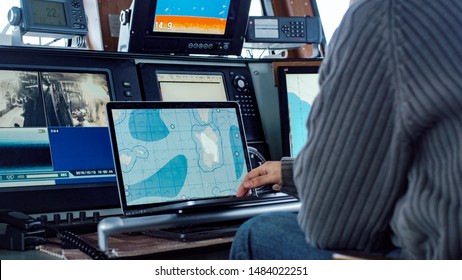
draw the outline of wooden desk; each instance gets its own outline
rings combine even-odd
[[[60,258],[53,256],[37,250],[20,251],[6,250],[0,250],[0,260],[59,260]]]
[[[229,251],[233,237],[220,238],[190,242],[184,242],[165,239],[136,234],[121,234],[109,237],[110,259],[143,259],[182,260],[203,260],[207,259],[224,260],[228,259]],[[62,249],[58,246],[53,244],[38,246],[37,250],[21,251],[16,251],[0,250],[0,260],[53,260],[66,259],[70,260],[83,259],[91,259],[78,249]],[[80,236],[83,240],[97,248],[97,233],[85,234]]]

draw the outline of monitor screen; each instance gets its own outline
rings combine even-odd
[[[3,156],[0,160],[0,189],[23,186],[34,187],[54,185],[58,187],[79,183],[115,182],[114,170],[109,137],[107,129],[106,104],[111,98],[106,73],[87,73],[40,71],[0,70],[0,152]]]
[[[197,74],[182,72],[157,72],[156,74],[162,101],[227,101],[227,97],[225,87],[223,73]]]
[[[119,200],[105,106],[108,101],[137,101],[142,100],[135,61],[130,58],[116,58],[109,55],[57,50],[49,48],[1,48],[0,53],[0,207],[6,209],[11,209],[31,214],[48,214],[67,211],[111,211],[119,208]]]
[[[19,16],[14,13],[10,13],[12,18],[18,18],[21,22],[19,28],[21,35],[56,38],[64,38],[71,39],[77,36],[85,36],[88,32],[88,27],[83,4],[83,0],[20,0],[21,6]]]
[[[62,2],[35,0],[30,1],[30,6],[32,13],[31,22],[32,24],[45,25],[68,26],[67,25],[66,15],[65,10],[64,3]]]
[[[306,123],[313,103],[319,91],[318,74],[318,66],[289,66],[278,68],[278,85],[282,136],[283,154],[285,156],[295,157],[299,152],[308,139],[309,133],[306,127]]]
[[[231,0],[210,1],[206,0],[198,0],[194,1],[188,0],[179,0],[175,1],[167,0],[158,0],[156,5],[153,28],[154,32],[190,33],[197,34],[210,34],[221,35],[225,34],[227,21]]]
[[[191,104],[181,103],[170,105],[163,102],[150,107],[146,104],[143,108],[121,109],[115,109],[111,111],[114,122],[113,136],[116,140],[118,150],[113,153],[118,154],[120,172],[119,177],[123,182],[125,199],[128,206],[146,204],[190,200],[200,198],[205,198],[234,195],[237,187],[247,173],[248,169],[243,132],[239,119],[238,106],[221,103],[211,103],[206,107],[204,102]],[[143,125],[150,122],[150,126]]]
[[[242,48],[246,31],[251,0],[216,0],[212,1],[202,0],[179,0],[175,1],[165,0],[134,0],[130,15],[130,24],[122,25],[120,38],[118,46],[119,51],[142,53],[195,54],[220,55],[241,55]]]

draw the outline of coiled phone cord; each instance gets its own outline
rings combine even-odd
[[[109,259],[106,254],[87,242],[82,239],[77,235],[69,231],[65,230],[63,231],[58,231],[56,236],[61,242],[61,247],[64,249],[78,249],[95,260]]]

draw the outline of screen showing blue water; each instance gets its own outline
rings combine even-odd
[[[245,149],[242,131],[239,126],[237,111],[232,108],[167,108],[163,109],[139,109],[113,110],[114,125],[118,152],[126,198],[128,205],[137,205],[147,203],[165,202],[234,195],[237,189],[247,172]]]
[[[292,73],[290,74],[286,74],[286,82],[289,117],[290,131],[290,146],[291,156],[296,156],[307,141],[309,133],[306,127],[306,123],[313,103],[319,91],[318,78],[318,73]]]

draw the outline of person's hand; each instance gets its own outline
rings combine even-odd
[[[259,187],[270,184],[273,184],[273,189],[279,191],[281,188],[282,184],[281,165],[281,161],[268,161],[260,166],[252,170],[247,174],[236,193],[236,197],[241,197],[246,195],[250,189]]]

